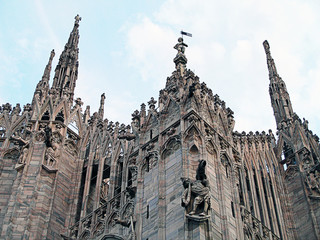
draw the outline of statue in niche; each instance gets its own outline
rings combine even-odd
[[[103,178],[101,189],[101,197],[105,200],[107,200],[109,188],[110,182],[110,178],[105,178],[104,180]]]
[[[28,148],[26,147],[25,146],[22,150],[22,152],[19,158],[19,162],[17,163],[21,164],[25,164],[26,162],[28,152]]]
[[[47,148],[45,154],[45,163],[44,165],[51,167],[51,168],[56,167],[56,158],[60,156],[59,147],[61,146],[57,143],[58,139],[55,139],[52,133],[52,131],[50,127],[46,126],[45,129],[45,143]]]
[[[15,168],[17,170],[21,167],[25,165],[26,163],[30,144],[30,138],[24,139],[19,136],[17,137],[13,136],[11,139],[14,143],[14,144],[18,145],[22,147],[20,151],[20,156],[16,165]]]
[[[117,217],[114,219],[116,224],[119,224],[123,226],[129,228],[130,226],[130,231],[129,235],[127,239],[130,240],[134,240],[136,239],[135,228],[136,220],[134,212],[134,204],[128,204],[122,215],[122,218],[117,218]]]
[[[185,189],[182,196],[182,206],[185,207],[189,215],[197,215],[201,217],[207,216],[210,205],[209,190],[209,184],[205,172],[206,160],[200,160],[196,173],[196,180],[192,180],[188,178],[182,178],[183,184]]]
[[[314,170],[316,171],[310,171],[307,176],[306,178],[306,182],[309,189],[310,189],[311,195],[320,195],[320,174],[318,170]]]

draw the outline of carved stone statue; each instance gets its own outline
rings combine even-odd
[[[28,148],[26,147],[25,146],[22,150],[22,152],[19,158],[19,162],[17,163],[21,164],[25,164],[26,162],[28,152]]]
[[[320,175],[318,171],[316,169],[314,172],[310,171],[307,176],[306,178],[306,182],[309,189],[310,189],[311,195],[316,195],[317,197],[320,193]]]
[[[105,200],[107,200],[108,192],[109,190],[110,178],[105,178],[104,180],[103,178],[101,189],[101,197]]]
[[[188,178],[182,178],[183,184],[185,190],[182,196],[182,206],[185,207],[189,215],[207,216],[210,203],[209,194],[209,186],[207,178],[205,172],[206,160],[200,160],[196,173],[196,180],[191,180]]]
[[[127,239],[130,240],[136,240],[135,227],[136,220],[134,212],[134,206],[133,204],[129,204],[124,211],[122,215],[122,218],[117,218],[117,217],[114,219],[116,224],[119,224],[125,227],[130,227],[130,231],[129,235]]]
[[[184,48],[189,46],[183,42],[183,38],[181,36],[178,40],[178,43],[174,46],[174,50],[175,48],[178,52],[177,55],[182,54],[184,54],[185,50],[186,49]]]

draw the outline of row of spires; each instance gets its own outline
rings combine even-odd
[[[78,68],[79,64],[78,59],[79,47],[78,49],[79,37],[79,23],[81,19],[78,14],[75,18],[74,27],[70,34],[68,41],[65,46],[63,51],[60,56],[59,61],[56,67],[52,87],[49,89],[50,74],[52,66],[52,62],[55,55],[54,49],[51,51],[50,56],[42,77],[36,88],[35,95],[33,100],[34,102],[36,97],[42,103],[48,94],[53,95],[55,100],[66,98],[70,107],[71,107],[73,103],[74,91],[78,74]],[[273,109],[277,124],[278,125],[283,121],[292,118],[293,112],[289,95],[284,82],[279,76],[273,59],[271,56],[269,43],[265,40],[263,44],[267,58],[267,62],[269,74],[270,84],[269,90]],[[187,59],[185,55],[185,48],[189,46],[183,42],[183,38],[179,38],[177,44],[173,47],[178,51],[174,61],[177,70],[183,75],[186,69]],[[100,106],[98,115],[103,118],[105,95],[102,93]]]
[[[63,98],[66,98],[68,102],[70,107],[71,107],[73,103],[74,91],[76,85],[76,81],[78,77],[78,68],[79,64],[78,59],[79,47],[78,49],[79,37],[79,31],[78,29],[81,18],[78,14],[75,18],[75,21],[73,29],[65,46],[63,51],[60,56],[58,63],[56,67],[52,86],[49,90],[49,83],[51,70],[52,66],[52,62],[55,54],[54,50],[51,51],[48,63],[45,68],[44,73],[36,88],[33,101],[34,104],[35,98],[41,103],[42,103],[48,94],[52,95],[58,101]]]

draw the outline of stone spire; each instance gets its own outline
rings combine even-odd
[[[37,97],[40,103],[42,102],[47,95],[48,94],[49,86],[50,75],[52,66],[52,61],[55,55],[55,53],[53,49],[50,54],[49,60],[48,63],[45,68],[42,78],[37,85],[36,88],[34,95],[34,98],[36,97]],[[34,101],[34,99],[33,98],[33,103]]]
[[[66,98],[71,105],[73,102],[74,91],[78,74],[78,56],[79,48],[78,50],[79,35],[79,31],[78,29],[81,18],[78,14],[75,18],[75,21],[73,29],[61,55],[60,56],[59,61],[57,65],[55,70],[55,74],[52,87],[51,89],[51,93],[56,96],[57,99]]]
[[[105,94],[104,92],[101,96],[99,111],[98,113],[100,118],[103,119],[104,115],[104,110],[105,98]]]
[[[290,98],[286,88],[285,82],[281,78],[278,74],[276,68],[273,58],[271,56],[269,43],[264,40],[263,45],[266,53],[270,84],[269,85],[269,92],[271,100],[272,108],[273,108],[274,114],[278,128],[282,123],[282,122],[292,118],[293,115],[293,111]]]
[[[183,38],[181,36],[178,40],[178,42],[174,47],[178,52],[176,56],[173,61],[174,61],[177,70],[180,71],[181,75],[183,75],[183,73],[186,67],[187,59],[184,53],[185,53],[185,47],[188,47],[188,45],[183,42]]]

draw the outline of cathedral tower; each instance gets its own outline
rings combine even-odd
[[[297,239],[320,239],[319,225],[320,227],[320,206],[319,202],[320,198],[320,167],[319,160],[320,152],[318,140],[320,139],[310,131],[308,127],[308,121],[304,119],[301,121],[297,114],[293,112],[289,95],[284,82],[277,73],[274,61],[271,56],[270,51],[270,46],[266,40],[263,44],[267,57],[267,61],[270,81],[269,90],[272,106],[277,126],[278,141],[275,148],[275,152],[279,161],[283,166],[282,171],[286,192],[287,204],[286,206],[292,213],[290,226],[293,230]]]

